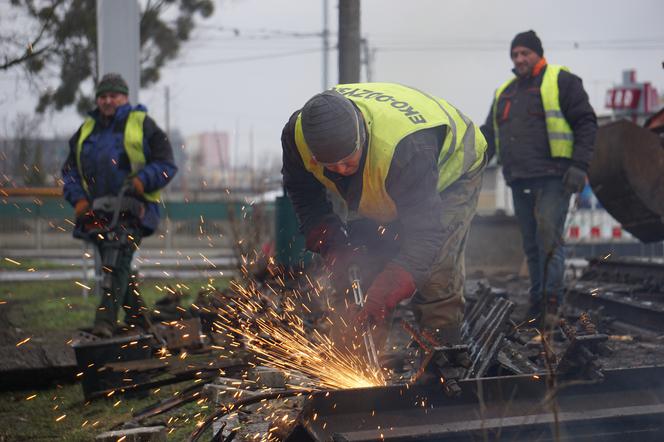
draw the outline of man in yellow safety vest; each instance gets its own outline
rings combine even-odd
[[[543,55],[542,43],[533,30],[517,34],[511,44],[510,52],[515,74],[496,90],[487,120],[482,129],[488,143],[489,159],[495,154],[502,165],[504,178],[512,191],[515,214],[519,223],[531,281],[529,318],[549,319],[548,323],[554,322],[561,304],[563,292],[564,254],[563,231],[571,194],[582,191],[586,183],[586,174],[592,155],[597,126],[596,117],[580,78],[563,66],[548,64]]]
[[[69,141],[69,154],[62,169],[65,199],[74,207],[76,222],[74,236],[92,241],[98,249],[103,267],[102,298],[95,317],[93,333],[103,337],[110,337],[114,332],[118,310],[122,307],[126,312],[125,322],[131,326],[144,326],[143,307],[137,292],[129,283],[132,257],[142,238],[153,233],[159,224],[159,191],[169,183],[177,171],[173,158],[172,147],[166,135],[147,114],[143,105],[132,106],[129,102],[127,82],[118,74],[110,72],[102,78],[96,89],[96,106]]]
[[[464,250],[470,224],[476,209],[485,159],[486,141],[472,121],[447,101],[406,86],[390,83],[340,84],[313,97],[289,119],[282,133],[284,187],[293,204],[308,249],[322,255],[330,270],[333,280],[348,280],[348,265],[354,252],[363,248],[367,253],[354,261],[359,265],[367,300],[361,311],[355,312],[341,289],[333,301],[333,308],[348,324],[356,323],[382,325],[399,302],[408,298],[420,329],[429,333],[442,346],[461,344],[459,328],[463,317]],[[332,199],[342,202],[333,211]],[[343,328],[343,323],[332,327]]]

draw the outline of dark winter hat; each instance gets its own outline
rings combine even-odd
[[[325,164],[332,164],[340,161],[352,154],[359,147],[364,134],[364,127],[361,123],[361,117],[351,102],[336,91],[326,91],[316,95],[306,102],[301,111],[301,121],[303,134],[311,153],[318,162]]]
[[[537,35],[533,30],[529,30],[518,34],[515,36],[511,43],[510,52],[510,56],[512,50],[517,46],[522,46],[531,49],[541,57],[543,56],[543,49],[541,41]]]
[[[101,80],[98,84],[96,91],[96,97],[98,97],[102,94],[108,92],[114,92],[121,93],[127,95],[129,94],[128,86],[125,80],[120,74],[116,73],[109,73],[104,75]]]

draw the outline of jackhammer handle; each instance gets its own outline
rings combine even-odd
[[[110,230],[114,229],[117,225],[122,206],[122,202],[125,196],[132,188],[132,182],[128,178],[123,184],[118,194],[116,202],[116,206],[114,209],[113,216],[108,228]]]

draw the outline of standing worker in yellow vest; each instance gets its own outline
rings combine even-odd
[[[511,58],[514,64],[514,75],[497,89],[487,120],[482,130],[489,144],[489,160],[495,153],[502,166],[505,179],[512,190],[515,214],[519,223],[531,281],[529,318],[548,318],[551,325],[554,321],[562,301],[564,268],[564,252],[563,231],[571,194],[582,191],[586,183],[586,174],[592,155],[597,126],[596,117],[580,78],[570,72],[566,67],[548,64],[543,55],[542,43],[533,30],[517,34],[511,44]]]
[[[349,323],[369,323],[380,326],[400,301],[411,298],[410,304],[420,328],[436,339],[441,346],[459,344],[464,302],[464,249],[470,223],[476,209],[485,161],[486,141],[471,120],[446,101],[409,87],[390,83],[341,84],[328,91],[316,95],[291,116],[282,133],[284,185],[296,211],[301,232],[305,235],[307,249],[322,255],[329,267],[333,280],[348,281],[349,256],[362,248],[368,252],[355,260],[362,274],[366,303],[361,311],[353,313],[352,303],[340,289],[332,306]],[[328,193],[344,202],[347,210],[334,210]],[[343,324],[334,324],[334,328],[343,328]]]
[[[133,106],[128,101],[128,86],[120,74],[110,73],[103,76],[96,89],[96,107],[69,141],[69,155],[62,169],[65,199],[74,207],[76,222],[74,236],[92,241],[99,250],[104,272],[102,300],[95,316],[93,333],[103,337],[111,337],[116,325],[117,313],[121,306],[125,309],[125,322],[130,326],[144,326],[141,301],[137,292],[129,286],[132,257],[142,238],[153,233],[159,222],[159,191],[166,186],[177,172],[170,143],[166,135],[146,113],[143,105]],[[113,213],[118,210],[116,230],[109,235],[88,234],[112,223]]]

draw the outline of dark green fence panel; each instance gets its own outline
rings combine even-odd
[[[276,212],[275,216],[276,226],[275,232],[276,238],[276,259],[279,264],[289,268],[300,268],[309,263],[313,255],[305,250],[305,240],[303,235],[299,233],[295,213],[291,202],[289,198],[285,196],[281,196],[276,198]]]
[[[169,217],[174,221],[200,219],[201,215],[204,220],[227,220],[229,211],[233,210],[237,218],[253,213],[254,205],[232,201],[222,202],[166,202],[161,207],[162,217]],[[39,203],[28,199],[11,199],[0,202],[0,218],[48,218],[52,219],[63,218],[73,218],[73,209],[67,202],[60,200],[45,200]],[[267,214],[274,213],[274,201],[260,203]]]

